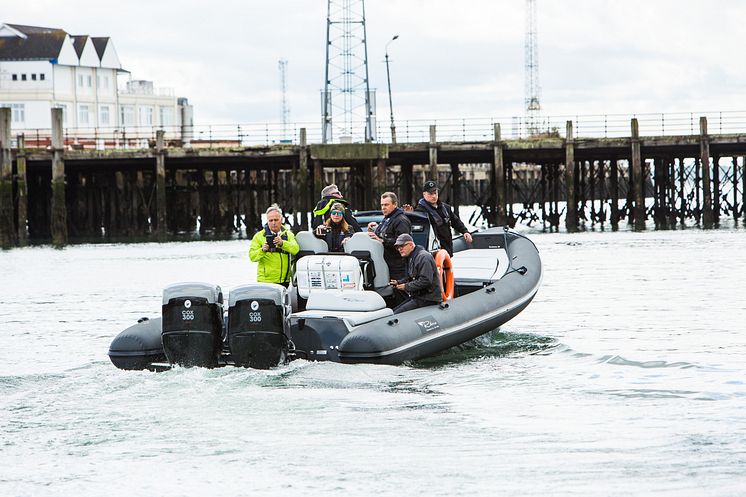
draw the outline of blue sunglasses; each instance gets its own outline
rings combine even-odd
[[[342,216],[344,213],[342,211],[334,210],[332,212],[331,210],[331,215],[337,215]]]

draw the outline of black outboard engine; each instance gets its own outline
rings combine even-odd
[[[190,282],[170,285],[164,289],[162,311],[162,341],[165,354],[170,363],[185,366],[216,367],[222,347],[223,315],[223,296],[219,286],[202,283]]]
[[[253,283],[231,289],[229,296],[228,325],[227,338],[232,358],[236,366],[266,369],[284,363],[288,353],[290,301],[287,289],[280,285],[268,283]]]

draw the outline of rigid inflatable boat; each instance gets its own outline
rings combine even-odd
[[[302,250],[295,257],[292,282],[288,288],[276,284],[252,283],[231,289],[226,299],[220,286],[196,282],[178,283],[164,288],[161,318],[143,318],[119,334],[110,345],[109,358],[120,369],[163,369],[173,365],[214,367],[226,365],[260,368],[277,366],[295,358],[350,363],[397,364],[430,356],[495,329],[522,311],[536,295],[542,279],[542,266],[536,247],[529,239],[506,228],[492,228],[473,233],[473,242],[467,245],[463,238],[455,239],[453,258],[445,257],[441,269],[444,281],[451,279],[453,295],[445,295],[441,303],[394,315],[388,302],[392,293],[387,266],[383,258],[383,246],[365,233],[355,233],[345,245],[345,253],[328,253],[326,243],[307,231],[295,235]],[[414,213],[408,213],[413,226],[412,234],[417,244],[437,251],[437,243],[427,218]]]

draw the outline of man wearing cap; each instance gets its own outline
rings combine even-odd
[[[439,304],[442,299],[440,276],[433,256],[421,246],[415,244],[410,234],[401,234],[396,238],[395,247],[407,263],[407,278],[397,280],[393,279],[389,283],[399,290],[407,293],[410,297],[394,309],[395,314],[401,313],[421,307]]]
[[[330,218],[330,211],[332,204],[339,202],[345,206],[344,214],[344,218],[353,231],[357,232],[362,230],[359,224],[353,215],[348,203],[343,197],[336,184],[331,184],[322,189],[321,194],[321,199],[317,204],[313,212],[312,225],[313,230]]]
[[[439,188],[435,181],[429,180],[424,183],[422,191],[422,197],[414,210],[426,214],[429,218],[439,242],[440,247],[448,251],[449,255],[453,256],[453,242],[451,228],[452,227],[458,232],[463,234],[466,242],[471,243],[472,237],[467,228],[461,220],[453,211],[452,207],[444,202],[439,201]]]

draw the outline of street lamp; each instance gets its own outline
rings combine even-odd
[[[396,144],[396,136],[392,102],[390,76],[389,66],[388,45],[394,41],[398,39],[399,35],[395,35],[385,46],[385,58],[387,77],[388,89],[388,93],[390,109],[390,118],[391,136],[392,144]]]

